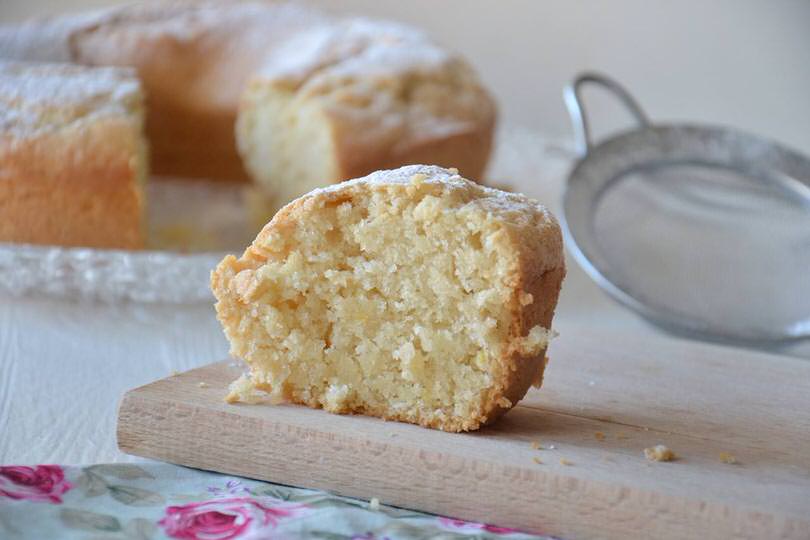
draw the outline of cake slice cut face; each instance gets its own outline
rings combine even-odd
[[[272,400],[300,403],[338,413],[361,413],[451,431],[474,430],[498,417],[521,399],[531,384],[540,385],[552,318],[565,270],[559,225],[543,207],[528,198],[483,187],[440,167],[409,166],[313,191],[281,209],[240,258],[227,256],[211,274],[217,313],[235,355],[246,361],[250,373],[233,385],[229,401],[239,401],[255,390],[267,392]]]

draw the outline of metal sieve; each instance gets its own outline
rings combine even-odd
[[[563,225],[568,245],[579,264],[601,288],[614,298],[663,328],[711,340],[765,344],[810,336],[810,159],[774,142],[732,128],[691,124],[652,124],[632,96],[616,82],[601,75],[586,72],[565,89],[564,99],[572,120],[580,156],[569,175],[563,198]],[[594,145],[581,93],[587,83],[606,89],[628,109],[638,125]]]

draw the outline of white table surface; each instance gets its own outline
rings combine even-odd
[[[180,306],[136,304],[115,305],[61,300],[0,297],[0,464],[60,463],[65,464],[84,464],[141,460],[118,451],[115,440],[116,404],[126,390],[181,371],[225,358],[228,347],[210,304]],[[606,297],[569,258],[569,270],[554,324],[563,339],[596,328],[634,336],[657,336],[661,339],[679,339],[662,333]],[[558,206],[563,180],[570,163],[559,151],[538,149],[536,137],[526,133],[515,133],[507,149],[502,146],[493,164],[493,180],[519,185],[524,192],[546,202],[553,210]],[[791,347],[791,354],[810,356],[810,342]],[[553,343],[550,352],[553,362]]]

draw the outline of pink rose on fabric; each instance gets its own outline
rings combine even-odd
[[[165,517],[158,522],[169,537],[190,540],[228,540],[238,538],[244,534],[258,532],[272,528],[282,519],[296,515],[305,507],[301,505],[292,505],[276,501],[268,502],[248,497],[214,499],[207,501],[190,503],[185,505],[167,507]]]
[[[61,496],[74,486],[65,480],[62,468],[57,465],[38,465],[33,467],[27,466],[0,466],[0,494],[13,499],[52,503],[57,504],[62,503]]]
[[[516,529],[472,522],[457,519],[442,517],[438,518],[440,524],[447,528],[452,530],[469,531],[483,531],[495,534],[505,534],[518,533],[522,532]]]

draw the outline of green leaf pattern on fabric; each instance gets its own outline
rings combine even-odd
[[[86,470],[104,476],[111,476],[118,479],[125,480],[132,480],[142,478],[155,479],[152,475],[142,468],[138,466],[129,464],[102,464],[100,465],[94,465],[86,468]]]
[[[92,531],[117,531],[121,529],[120,521],[113,516],[89,511],[66,508],[62,508],[59,512],[59,516],[62,523],[67,527],[74,529],[78,529]]]
[[[118,501],[124,504],[132,506],[150,506],[161,505],[165,503],[164,498],[158,493],[139,488],[121,485],[113,485],[109,487],[110,495]]]
[[[512,540],[549,539],[495,526],[469,522],[385,506],[373,510],[369,502],[319,492],[156,463],[140,465],[107,464],[84,467],[62,467],[55,465],[0,467],[0,538],[12,540],[59,538],[86,540],[154,540],[172,538],[191,540],[212,540],[314,538],[329,540],[401,540],[508,539]]]
[[[145,518],[134,518],[128,522],[124,529],[127,538],[134,540],[151,540],[157,532],[157,525]]]
[[[95,497],[103,495],[107,493],[108,487],[104,478],[94,473],[90,470],[85,470],[79,477],[76,482],[77,487],[82,490],[87,497]]]

